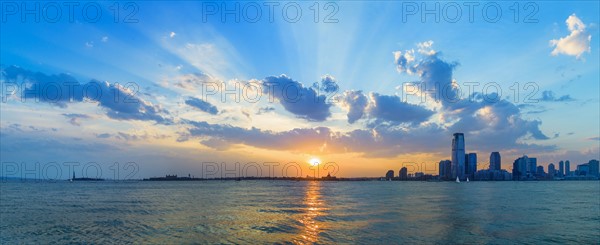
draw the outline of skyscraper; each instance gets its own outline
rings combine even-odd
[[[600,169],[599,168],[600,162],[597,160],[591,160],[588,162],[589,168],[589,175],[590,175],[594,176],[599,177],[600,173]]]
[[[545,173],[544,170],[543,166],[537,166],[537,170],[536,174],[539,176],[544,176]]]
[[[465,148],[464,133],[455,133],[452,142],[452,164],[452,179],[458,177],[462,180],[465,176]]]
[[[451,161],[449,160],[443,160],[439,162],[439,178],[443,180],[447,180],[451,179]]]
[[[531,158],[528,158],[527,166],[527,170],[530,175],[533,176],[536,174],[537,170],[537,158],[529,157]]]
[[[406,167],[402,167],[400,170],[399,175],[400,179],[403,180],[407,180],[408,178],[407,168]]]
[[[501,157],[499,152],[492,152],[490,156],[490,165],[489,169],[492,170],[501,170]]]
[[[389,170],[386,174],[386,180],[392,180],[394,177],[394,172],[393,170]]]
[[[551,178],[556,175],[556,171],[555,166],[553,163],[550,163],[548,166],[548,174],[550,178]]]
[[[465,172],[466,176],[472,178],[470,179],[474,179],[475,174],[477,170],[477,157],[476,153],[469,153],[465,155]]]
[[[537,159],[533,158],[534,160],[531,160],[532,158],[530,158],[526,155],[523,156],[515,160],[513,164],[513,178],[517,180],[524,178],[526,178],[528,173],[531,166],[536,166],[536,167],[533,172],[533,175],[537,170]]]
[[[565,174],[566,176],[570,176],[571,175],[570,166],[570,162],[571,161],[567,160],[565,162]]]
[[[564,163],[565,162],[561,161],[559,163],[559,170],[558,175],[561,177],[565,176],[564,175]]]

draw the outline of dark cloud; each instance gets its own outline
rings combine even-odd
[[[217,107],[208,102],[197,98],[191,97],[184,101],[188,105],[210,114],[214,115],[218,114],[218,110]]]
[[[554,92],[547,90],[542,92],[542,97],[538,100],[545,102],[564,102],[575,101],[575,99],[571,98],[570,95],[564,95],[560,97],[556,97],[554,93]]]
[[[234,144],[242,144],[262,148],[283,150],[296,151],[309,151],[314,152],[322,145],[332,141],[334,136],[329,128],[323,127],[304,129],[294,129],[282,132],[275,132],[267,130],[263,130],[253,127],[248,129],[224,124],[211,124],[206,122],[188,121],[189,127],[186,137],[206,137],[201,142],[210,147],[217,146],[218,149],[225,149]]]
[[[263,107],[259,108],[259,109],[257,113],[258,115],[266,113],[271,111],[275,111],[275,108],[273,107],[265,106],[267,107]]]
[[[212,124],[205,122],[187,121],[188,131],[185,135],[185,140],[191,138],[201,138],[200,143],[206,146],[219,150],[226,150],[234,145],[241,144],[266,149],[283,150],[293,152],[316,153],[324,154],[337,153],[346,153],[350,152],[359,153],[366,157],[376,158],[381,157],[392,157],[408,153],[426,153],[445,154],[450,146],[452,131],[435,124],[427,124],[416,128],[408,129],[387,125],[380,125],[370,129],[359,129],[348,132],[336,132],[327,127],[305,128],[297,128],[287,131],[277,132],[255,128],[243,128],[230,125]],[[466,136],[468,144],[470,150],[500,151],[510,149],[507,147],[518,147],[523,150],[547,151],[555,149],[554,147],[512,142],[509,146],[501,144],[506,143],[493,137],[487,139],[474,133]]]
[[[81,102],[83,98],[82,86],[76,79],[69,75],[63,73],[56,75],[47,75],[43,73],[30,71],[16,66],[9,66],[1,70],[0,74],[5,83],[11,83],[17,87],[6,84],[7,89],[19,89],[19,98],[23,101],[37,101],[49,103],[63,108],[67,107],[67,103],[72,102]]]
[[[11,66],[2,70],[2,77],[7,82],[12,83],[25,88],[21,93],[22,98],[37,98],[39,101],[54,104],[64,108],[70,102],[96,102],[106,110],[106,114],[111,118],[121,120],[149,120],[164,124],[170,124],[172,121],[160,115],[161,113],[168,114],[168,112],[137,96],[135,92],[128,89],[116,83],[112,84],[95,80],[82,84],[68,74],[48,75],[39,72],[35,73],[15,66]]]
[[[153,104],[138,97],[132,92],[118,84],[110,84],[107,82],[102,82],[93,80],[88,83],[91,84],[96,84],[101,90],[101,96],[91,99],[99,102],[99,105],[107,109],[107,116],[114,119],[123,120],[150,120],[164,124],[168,124],[172,122],[159,114],[163,113],[168,114],[168,112]]]
[[[208,83],[218,82],[218,80],[214,78],[209,75],[202,73],[193,73],[189,74],[186,74],[175,78],[170,81],[174,86],[180,88],[191,91],[201,89],[203,85],[203,84]]]
[[[284,75],[272,76],[266,78],[262,81],[263,91],[271,97],[275,98],[285,109],[298,117],[311,121],[324,121],[331,116],[330,107],[332,106],[326,102],[326,95],[319,95],[313,88],[305,87],[300,83]]]
[[[381,95],[377,93],[371,93],[370,98],[372,103],[368,108],[369,117],[374,118],[377,120],[394,123],[410,123],[417,124],[426,121],[434,112],[421,106],[411,104],[404,102],[397,96]]]
[[[84,119],[90,119],[91,117],[87,115],[83,114],[71,113],[64,113],[62,115],[69,119],[69,123],[75,126],[81,126],[81,120]]]
[[[105,133],[101,133],[103,134],[97,134],[96,137],[99,138],[107,138],[111,137],[111,134]]]

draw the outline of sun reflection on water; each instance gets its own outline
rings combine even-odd
[[[298,238],[294,240],[294,244],[309,244],[318,242],[320,233],[323,229],[322,222],[318,221],[317,218],[324,215],[325,208],[325,204],[321,197],[321,183],[317,181],[308,182],[306,192],[303,203],[306,210],[304,214],[300,218],[298,221],[304,226]]]

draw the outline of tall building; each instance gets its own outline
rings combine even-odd
[[[540,176],[544,176],[545,173],[544,170],[543,166],[537,166],[537,170],[536,175]]]
[[[470,179],[474,179],[475,174],[477,171],[477,157],[476,153],[469,153],[465,155],[465,174],[466,176],[472,178]]]
[[[550,163],[548,166],[548,174],[550,178],[554,177],[556,175],[556,171],[555,166],[553,163]]]
[[[406,167],[402,167],[400,170],[399,175],[400,179],[403,180],[407,180],[408,178],[407,168]]]
[[[528,173],[534,175],[537,170],[537,159],[535,158],[530,158],[526,155],[523,156],[515,160],[513,164],[513,178],[517,180],[528,177]],[[532,166],[536,166],[532,172],[528,172]]]
[[[451,168],[451,161],[449,160],[443,160],[439,162],[439,175],[440,179],[445,180],[450,180],[452,175]]]
[[[598,177],[600,176],[600,172],[599,165],[600,165],[598,160],[591,160],[588,162],[589,168],[589,175],[595,176]]]
[[[577,165],[576,171],[576,175],[579,176],[585,176],[589,175],[590,172],[589,163],[584,163],[586,164],[581,164]]]
[[[564,172],[564,163],[565,162],[561,161],[559,163],[559,170],[558,174],[561,178],[562,177],[565,175]]]
[[[565,174],[566,176],[570,176],[571,175],[570,166],[570,162],[571,161],[567,160],[565,162]]]
[[[490,165],[489,169],[492,170],[501,170],[501,157],[499,152],[492,152],[490,156]]]
[[[452,179],[458,177],[462,180],[465,176],[465,148],[464,133],[455,133],[452,142],[452,154],[451,158],[452,158],[451,162],[452,166],[451,168],[452,174]]]
[[[527,166],[527,170],[530,175],[530,176],[534,176],[537,171],[537,158],[530,158],[532,157],[528,158]]]
[[[393,179],[394,175],[394,171],[393,170],[389,170],[386,174],[385,176],[386,180],[390,180]]]

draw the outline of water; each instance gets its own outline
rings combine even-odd
[[[0,244],[29,243],[140,243],[163,244],[198,243],[234,243],[253,244],[276,243],[316,243],[320,244],[343,243],[374,244],[405,243],[415,244],[432,243],[504,244],[525,243],[529,244],[558,243],[600,244],[600,181],[544,182],[474,182],[457,184],[450,182],[320,182],[268,181],[144,182],[107,182],[68,182],[40,183],[8,182],[0,183]]]

